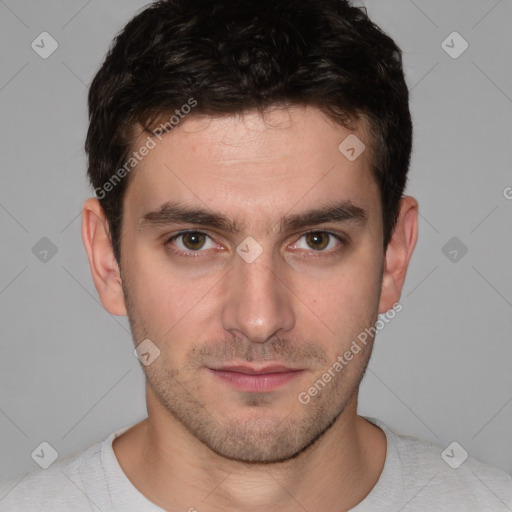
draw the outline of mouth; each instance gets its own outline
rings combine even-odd
[[[249,392],[269,392],[279,388],[302,375],[306,371],[303,369],[293,368],[281,365],[252,366],[250,365],[228,365],[217,368],[208,368],[208,370],[215,378],[219,379],[230,386],[240,391]]]

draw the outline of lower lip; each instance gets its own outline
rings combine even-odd
[[[248,374],[232,371],[214,370],[210,369],[210,372],[233,387],[241,391],[252,392],[265,392],[272,391],[278,388],[303,374],[303,370],[284,372],[260,374]]]

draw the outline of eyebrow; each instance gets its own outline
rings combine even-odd
[[[232,233],[239,233],[242,227],[237,221],[229,218],[223,214],[200,208],[192,207],[173,201],[167,201],[158,210],[145,213],[139,220],[139,230],[148,226],[158,226],[172,224],[190,224],[206,226]],[[281,216],[279,223],[279,231],[294,230],[329,222],[358,224],[362,226],[366,223],[368,216],[367,211],[348,200],[328,203],[319,208],[313,209],[297,214]]]

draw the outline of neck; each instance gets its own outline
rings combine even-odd
[[[284,462],[265,464],[251,464],[230,460],[216,454],[194,437],[152,400],[148,402],[149,417],[114,440],[114,451],[123,470],[134,486],[151,501],[166,510],[177,509],[206,512],[228,511],[232,510],[282,512],[334,510],[341,511],[349,510],[363,500],[375,485],[383,469],[386,451],[386,436],[379,428],[357,415],[357,396],[356,393],[335,423],[317,441],[294,458]]]

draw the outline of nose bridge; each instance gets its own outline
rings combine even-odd
[[[254,250],[249,241],[249,246],[241,243],[226,285],[226,291],[222,314],[223,327],[228,331],[243,335],[251,341],[262,343],[266,341],[278,331],[291,329],[294,324],[294,316],[289,289],[285,286],[283,276],[279,276],[280,262],[275,260],[273,253],[269,250],[259,251],[259,255],[254,259],[247,257],[243,250],[249,248],[249,252]]]

